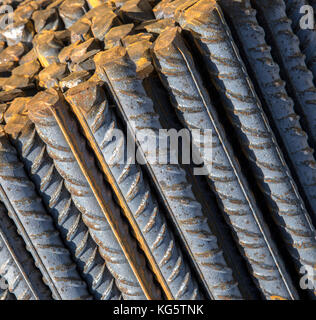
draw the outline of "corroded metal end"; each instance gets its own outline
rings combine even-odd
[[[61,40],[57,39],[56,34],[54,31],[46,31],[46,30],[41,33],[35,36],[34,40],[33,41],[34,49],[37,55],[37,56],[43,67],[47,67],[50,65],[55,62],[59,62],[58,59],[58,54],[61,49],[63,46],[63,44]]]
[[[125,23],[135,22],[136,23],[140,23],[144,21],[149,20],[154,18],[153,12],[148,0],[129,0],[122,5],[119,10],[119,15]]]
[[[54,62],[40,72],[38,76],[39,80],[39,86],[46,88],[58,87],[59,85],[59,81],[68,75],[69,73],[68,69],[66,64],[62,63],[56,63]]]

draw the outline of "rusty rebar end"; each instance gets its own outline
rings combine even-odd
[[[17,138],[20,133],[30,122],[30,121],[27,114],[28,114],[27,105],[28,101],[32,98],[28,97],[22,98],[24,97],[20,98],[17,98],[12,102],[10,106],[6,111],[4,115],[4,118],[6,123],[4,127],[5,132],[9,135],[14,139]]]
[[[104,93],[101,87],[102,82],[97,82],[89,80],[80,84],[79,85],[68,90],[64,95],[67,101],[72,105],[79,108],[84,112],[88,112],[93,105],[98,105],[98,103],[104,101],[105,97]]]
[[[212,11],[216,8],[217,2],[214,0],[200,0],[193,4],[186,6],[184,5],[175,10],[174,16],[177,22],[180,22],[181,27],[184,21],[187,22],[191,22],[191,23],[195,20],[204,21],[209,17]]]
[[[51,108],[52,108],[57,104],[60,99],[60,94],[53,88],[51,88],[44,91],[42,91],[38,93],[33,97],[30,100],[27,104],[26,108],[27,108],[29,112],[28,113],[30,119],[34,122],[38,121],[38,117],[42,118],[52,114],[52,112]]]
[[[98,53],[94,58],[94,61],[96,65],[97,66],[108,65],[106,64],[113,63],[114,61],[118,61],[120,60],[124,57],[126,56],[127,52],[125,48],[121,46],[117,46],[102,52]]]
[[[168,28],[159,35],[154,44],[154,51],[157,52],[163,51],[164,55],[167,55],[169,50],[170,50],[170,44],[173,43],[173,42],[181,31],[182,30],[178,27],[171,27],[169,28]]]

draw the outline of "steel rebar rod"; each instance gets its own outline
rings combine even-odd
[[[175,240],[159,207],[139,166],[127,158],[127,142],[123,133],[120,138],[114,140],[111,136],[113,130],[119,130],[116,117],[110,108],[104,92],[100,84],[92,81],[87,81],[67,91],[65,96],[84,129],[87,138],[90,142],[113,189],[126,215],[129,220],[138,239],[167,297],[174,299],[181,298],[181,294],[189,283],[189,279],[192,277],[190,268],[183,258],[181,250]],[[192,300],[199,297],[199,291],[197,287],[193,290]]]
[[[16,227],[13,222],[9,217],[6,209],[2,203],[0,203],[0,274],[3,279],[5,279],[8,285],[8,290],[19,300],[51,300],[51,292],[44,284],[40,271],[34,266],[32,256],[26,251],[25,244],[17,233]]]
[[[249,1],[232,5],[232,1],[221,0],[220,3],[230,17],[238,36],[250,65],[251,70],[253,71],[265,101],[268,110],[272,116],[273,120],[287,152],[287,154],[296,173],[301,186],[312,209],[312,213],[316,219],[316,163],[313,154],[313,150],[309,146],[306,133],[301,128],[298,115],[295,113],[293,100],[287,94],[285,87],[285,83],[281,80],[279,67],[274,61],[269,48],[264,39],[264,31],[258,24],[255,10],[251,8]]]
[[[171,101],[183,125],[191,129],[193,142],[199,152],[207,171],[209,184],[213,187],[228,221],[236,235],[244,256],[250,266],[251,274],[255,277],[257,284],[267,299],[275,299],[279,296],[283,299],[293,299],[298,297],[282,260],[278,253],[275,245],[271,239],[270,233],[266,225],[240,169],[239,163],[235,160],[235,156],[231,147],[228,142],[223,129],[218,121],[218,117],[194,65],[193,60],[180,35],[179,28],[175,27],[162,32],[156,41],[154,46],[155,64],[161,76],[162,81],[172,97]],[[212,144],[208,147],[206,143],[202,143],[200,133],[196,135],[196,128],[203,132],[208,129],[212,129]]]
[[[287,167],[268,122],[264,114],[259,100],[254,90],[227,26],[220,8],[212,1],[203,0],[178,15],[178,21],[183,28],[190,30],[199,49],[202,54],[212,81],[220,93],[223,105],[242,144],[242,148],[251,165],[257,181],[269,205],[274,218],[280,230],[287,248],[293,259],[298,272],[302,266],[307,265],[314,269],[316,261],[316,247],[315,230],[306,211],[305,207]],[[311,297],[316,297],[313,289],[309,291]]]
[[[70,256],[69,251],[65,248],[63,243],[50,215],[48,215],[40,199],[35,191],[34,186],[29,179],[24,170],[23,165],[18,159],[16,151],[10,144],[2,128],[0,139],[0,191],[1,197],[25,242],[27,247],[34,259],[36,264],[42,273],[46,283],[52,291],[54,299],[90,299],[86,284],[82,281]]]
[[[100,255],[96,244],[91,237],[88,229],[82,220],[80,211],[75,207],[70,194],[65,187],[63,178],[59,174],[47,152],[45,143],[39,137],[32,122],[26,120],[27,122],[21,132],[12,140],[20,155],[26,169],[36,188],[59,230],[63,239],[74,259],[82,276],[88,284],[89,291],[93,294],[94,298],[101,300],[116,300],[120,298],[120,294],[114,283],[114,279],[108,270],[103,259]]]
[[[299,40],[293,32],[291,25],[291,20],[287,18],[285,4],[283,0],[272,0],[260,1],[254,0],[253,2],[256,6],[258,13],[265,21],[265,27],[271,35],[269,38],[273,43],[273,47],[278,55],[279,63],[286,77],[286,81],[290,88],[289,94],[292,94],[296,106],[300,108],[297,110],[303,118],[305,125],[304,129],[309,135],[312,147],[315,149],[316,143],[316,89],[313,82],[313,75],[306,65],[304,56],[301,51],[299,45]]]
[[[240,299],[241,295],[237,284],[234,280],[231,269],[227,265],[222,252],[219,247],[216,238],[208,225],[200,204],[195,198],[185,172],[178,164],[163,164],[151,159],[150,150],[144,152],[141,147],[148,129],[156,132],[163,128],[158,115],[155,111],[152,102],[147,96],[140,79],[136,76],[136,67],[128,56],[125,49],[121,47],[115,47],[97,55],[95,59],[98,76],[107,83],[118,106],[127,122],[133,137],[136,137],[139,149],[147,163],[152,178],[155,182],[170,215],[177,227],[189,253],[193,257],[200,276],[209,288],[209,292],[214,299]],[[160,148],[162,153],[168,155],[171,151],[167,148]],[[187,295],[192,296],[190,290]],[[151,151],[155,153],[156,149]]]
[[[300,47],[305,57],[306,64],[313,74],[314,80],[314,85],[316,82],[316,36],[315,23],[310,30],[310,28],[306,29],[301,26],[301,20],[305,11],[301,13],[302,6],[308,6],[309,4],[308,0],[284,0],[286,5],[286,11],[289,17],[292,21],[292,26],[293,30],[298,37],[300,41]]]
[[[103,177],[96,167],[93,156],[89,152],[84,138],[80,135],[78,127],[60,93],[53,89],[49,89],[36,95],[28,104],[30,118],[35,124],[38,134],[46,144],[49,156],[54,160],[55,166],[65,181],[65,185],[72,196],[73,201],[82,214],[83,221],[87,226],[93,239],[99,246],[100,253],[106,262],[108,268],[116,280],[117,285],[123,295],[124,299],[160,299],[160,293],[153,281],[151,273],[146,267],[143,256],[137,251],[136,243],[130,235],[126,225],[121,218],[119,208],[113,201],[111,192],[108,187],[104,184]]]

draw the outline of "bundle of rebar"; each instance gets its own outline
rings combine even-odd
[[[316,164],[315,160],[316,134],[316,29],[302,27],[301,18],[308,19],[302,7],[313,12],[315,4],[307,0],[6,0],[7,10],[0,19],[0,300],[285,300],[316,299]]]

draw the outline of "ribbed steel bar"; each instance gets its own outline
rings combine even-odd
[[[316,247],[315,231],[284,160],[260,104],[232,38],[219,7],[213,2],[203,0],[198,2],[183,13],[178,15],[178,19],[182,27],[191,31],[197,45],[203,56],[212,81],[219,91],[225,108],[237,133],[242,144],[244,153],[249,160],[257,181],[263,192],[270,207],[276,222],[280,230],[287,248],[292,256],[298,270],[305,265],[315,268],[316,258]],[[310,290],[311,297],[315,297],[314,291]]]
[[[7,281],[9,291],[16,296],[17,300],[51,300],[51,295],[50,290],[44,285],[40,271],[34,266],[32,256],[26,251],[25,244],[17,233],[16,227],[13,222],[9,217],[6,209],[1,202],[0,205],[0,276]]]
[[[177,226],[182,238],[200,273],[199,273],[213,299],[241,299],[241,295],[237,284],[234,280],[231,269],[227,265],[222,252],[218,245],[217,240],[207,224],[207,220],[202,211],[201,206],[197,201],[191,189],[191,185],[187,180],[185,171],[175,164],[162,164],[152,159],[148,149],[145,154],[141,147],[144,139],[147,135],[149,129],[157,133],[159,129],[163,129],[158,116],[154,109],[152,101],[147,97],[141,81],[136,74],[136,67],[128,56],[125,49],[120,46],[96,55],[95,60],[98,74],[108,85],[128,125],[130,131],[136,138],[139,146],[139,150],[147,161],[147,165],[171,217]],[[196,284],[192,281],[184,295],[190,298],[195,288]],[[170,154],[170,149],[159,147],[162,154]],[[151,151],[156,154],[156,149]]]
[[[313,151],[308,144],[306,133],[301,128],[298,115],[295,113],[293,100],[287,94],[285,87],[285,83],[281,80],[279,67],[274,61],[269,48],[265,41],[265,35],[263,30],[258,24],[256,17],[256,11],[251,8],[249,1],[242,3],[233,3],[228,0],[221,0],[221,4],[229,16],[233,24],[239,39],[243,47],[250,66],[255,76],[268,110],[272,116],[273,120],[284,145],[291,163],[297,174],[297,177],[303,189],[312,209],[312,213],[316,218],[316,163],[313,155]]]
[[[19,153],[27,171],[50,214],[51,214],[61,234],[64,241],[77,264],[78,268],[88,285],[89,291],[93,294],[94,298],[100,300],[119,299],[120,294],[114,283],[114,279],[109,272],[102,257],[100,256],[97,246],[91,237],[88,229],[82,220],[81,213],[75,206],[61,176],[56,169],[52,160],[47,153],[45,144],[38,135],[32,122],[28,121],[22,130],[13,141],[14,144]]]
[[[116,139],[112,139],[111,135],[114,130],[119,130],[116,117],[110,108],[104,92],[100,84],[92,81],[87,81],[67,91],[65,95],[84,130],[87,138],[90,142],[115,193],[126,215],[129,220],[138,239],[168,299],[179,299],[186,288],[192,275],[189,267],[183,258],[182,253],[172,234],[160,209],[155,198],[150,190],[148,182],[144,180],[143,174],[139,166],[132,161],[127,154],[127,143],[124,135]],[[198,287],[193,290],[193,295],[190,299],[200,298]],[[188,298],[184,294],[183,298]]]
[[[59,234],[55,227],[52,219],[47,213],[34,189],[33,185],[24,171],[23,165],[18,159],[16,151],[10,144],[2,129],[0,140],[0,191],[1,197],[17,227],[36,263],[42,273],[46,283],[50,288],[53,294],[54,299],[86,299],[90,298],[86,285],[77,272],[76,266],[71,259],[69,252],[64,246]]]
[[[314,85],[316,82],[316,36],[315,23],[312,28],[304,29],[301,25],[301,19],[303,18],[303,14],[307,14],[305,10],[301,14],[301,9],[303,9],[303,6],[308,6],[309,4],[308,0],[284,0],[286,7],[286,11],[289,17],[292,21],[292,27],[295,33],[298,37],[300,41],[300,47],[302,51],[305,55],[305,60],[308,68],[312,71],[314,79]]]
[[[313,75],[306,65],[304,57],[299,46],[299,40],[292,30],[291,22],[286,15],[286,8],[283,0],[272,0],[260,1],[254,0],[258,13],[265,21],[265,27],[271,35],[270,38],[273,43],[273,48],[277,51],[278,55],[279,63],[286,77],[287,84],[291,87],[289,93],[292,97],[299,108],[299,111],[306,125],[304,129],[309,135],[313,148],[316,146],[316,89],[313,83]]]
[[[47,146],[47,150],[61,176],[65,179],[65,185],[72,196],[73,201],[82,214],[83,221],[87,226],[94,241],[99,245],[100,253],[106,262],[108,268],[116,280],[116,284],[123,294],[124,299],[160,299],[160,293],[153,282],[152,276],[146,267],[143,256],[137,251],[136,244],[130,235],[126,225],[122,220],[118,206],[113,201],[111,192],[104,182],[101,173],[97,170],[93,157],[87,149],[86,142],[79,132],[77,125],[69,112],[69,108],[62,99],[61,94],[52,88],[46,91],[38,93],[28,104],[30,118],[35,124],[38,133]]]
[[[193,142],[200,154],[207,172],[209,182],[216,194],[230,224],[236,235],[244,256],[247,261],[259,287],[266,299],[275,299],[279,296],[283,299],[293,299],[298,297],[288,274],[273,242],[268,229],[265,224],[260,211],[239,168],[240,167],[227,140],[223,129],[219,123],[215,110],[196,70],[192,59],[179,33],[179,29],[175,27],[162,32],[155,43],[154,50],[156,66],[160,73],[162,81],[172,97],[172,103],[176,110],[183,125],[191,129]],[[202,143],[200,135],[207,129],[212,130],[212,143],[209,147],[206,143]],[[194,130],[200,129],[199,134]]]
[[[16,297],[11,293],[10,293],[8,289],[1,289],[1,286],[0,288],[0,301],[11,300],[16,300]],[[0,280],[1,282],[1,277]]]

